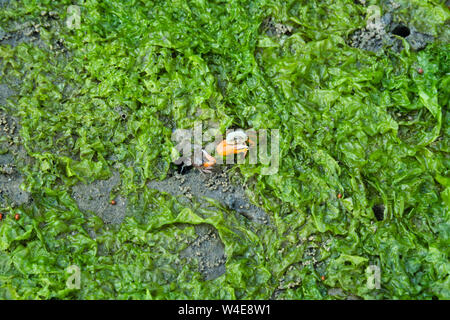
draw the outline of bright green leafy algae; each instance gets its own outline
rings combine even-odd
[[[407,44],[400,54],[387,49],[377,55],[346,45],[348,34],[364,26],[367,8],[352,1],[173,1],[170,7],[165,2],[123,1],[81,1],[81,28],[70,30],[63,24],[70,1],[14,2],[0,14],[3,29],[13,28],[12,20],[41,20],[41,10],[56,10],[61,16],[60,26],[41,31],[42,47],[32,43],[0,46],[2,82],[9,83],[19,93],[4,107],[20,118],[22,142],[32,163],[20,168],[25,178],[23,186],[34,198],[31,206],[18,209],[23,218],[16,222],[10,213],[0,225],[0,297],[11,299],[79,298],[158,299],[194,298],[215,299],[330,299],[352,294],[361,298],[410,299],[450,299],[449,226],[450,183],[449,168],[449,77],[448,9],[438,1],[399,1],[402,20],[414,22],[421,32],[429,32],[438,39],[421,52],[412,52]],[[249,197],[270,213],[273,226],[256,226],[237,214],[218,207],[213,210],[183,206],[175,198],[146,189],[148,179],[164,179],[169,169],[172,129],[190,127],[198,120],[219,122],[221,128],[280,129],[280,166],[277,175],[261,176],[262,165],[235,165],[250,188]],[[80,212],[70,194],[70,187],[76,183],[108,178],[116,168],[123,178],[119,191],[129,199],[128,216],[120,226],[106,226],[93,214]],[[216,227],[225,246],[227,272],[215,280],[203,281],[194,264],[179,258],[179,254],[196,236],[192,226],[203,223]],[[67,266],[77,264],[82,270],[82,289],[66,289]],[[276,36],[268,34],[263,26],[267,17],[292,27],[290,34]],[[381,290],[368,288],[366,269],[371,264],[381,268]],[[69,53],[56,53],[48,47],[62,37]],[[343,296],[328,295],[330,287],[343,289]],[[375,207],[383,208],[381,217],[374,214]],[[126,120],[121,119],[117,107],[127,114]]]

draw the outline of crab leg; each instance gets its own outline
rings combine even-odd
[[[212,166],[216,163],[216,159],[212,156],[208,154],[205,150],[202,150],[203,154],[205,157],[207,161],[203,163],[203,167],[208,168]]]

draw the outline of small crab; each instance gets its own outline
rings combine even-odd
[[[173,162],[177,165],[183,164],[183,168],[186,166],[193,166],[203,173],[212,173],[211,169],[216,163],[216,159],[199,145],[193,144],[187,139],[183,139],[181,136],[182,142],[176,146],[177,151],[184,154]],[[242,154],[244,158],[249,148],[246,143],[253,145],[253,141],[249,139],[249,138],[245,132],[241,130],[237,130],[228,134],[225,140],[221,141],[216,147],[217,154],[221,156],[226,156],[234,154]]]

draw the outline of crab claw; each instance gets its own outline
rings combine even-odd
[[[216,148],[217,153],[222,156],[227,156],[233,154],[237,154],[242,153],[246,154],[247,150],[249,149],[247,145],[243,144],[230,144],[225,140],[224,140],[218,144]]]

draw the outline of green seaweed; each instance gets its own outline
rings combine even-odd
[[[440,1],[400,1],[402,20],[414,18],[419,30],[431,32],[436,41],[420,52],[412,52],[406,42],[400,54],[386,48],[378,55],[348,46],[346,40],[352,31],[364,26],[367,8],[350,0],[302,1],[173,1],[169,7],[164,1],[88,1],[80,1],[81,21],[79,30],[64,26],[70,1],[13,1],[0,14],[3,29],[13,31],[13,21],[42,21],[41,10],[54,10],[60,15],[59,26],[40,30],[41,46],[25,42],[14,46],[0,45],[1,79],[19,92],[2,107],[20,118],[20,137],[31,162],[19,168],[25,179],[22,187],[33,195],[32,205],[9,211],[22,214],[18,222],[9,213],[0,224],[0,298],[11,299],[268,299],[272,297],[292,299],[342,299],[328,294],[330,288],[341,288],[345,294],[368,299],[450,299],[449,230],[450,179],[449,174],[449,75],[448,8]],[[257,227],[242,217],[219,207],[209,210],[181,205],[174,197],[146,189],[146,181],[165,178],[170,167],[173,128],[190,128],[197,120],[218,122],[221,130],[231,127],[280,130],[280,168],[275,175],[260,175],[264,165],[235,164],[250,189],[249,196],[270,214],[272,226]],[[70,194],[71,185],[108,178],[115,167],[121,173],[120,193],[129,199],[128,216],[120,226],[105,226],[96,215],[80,212]],[[195,238],[194,225],[205,223],[216,228],[225,246],[226,273],[214,280],[204,281],[193,262],[179,258],[179,253]],[[268,17],[293,28],[289,35],[275,36],[265,32],[264,23]],[[82,273],[80,290],[66,288],[67,266],[78,265]],[[381,290],[367,287],[367,266],[375,265],[381,269]],[[58,53],[49,47],[62,38],[68,53]],[[375,216],[374,205],[385,209],[382,217]],[[282,285],[291,280],[299,283],[291,288]],[[119,112],[127,113],[125,121]],[[310,262],[313,249],[315,262]]]

